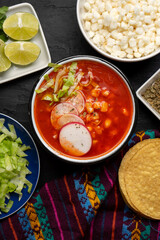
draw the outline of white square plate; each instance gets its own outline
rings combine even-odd
[[[12,65],[8,71],[0,73],[0,84],[4,83],[9,81],[26,75],[40,70],[47,67],[49,62],[51,62],[51,58],[50,54],[46,41],[40,22],[40,20],[39,22],[39,30],[36,36],[32,39],[30,41],[35,43],[40,47],[41,51],[40,55],[37,60],[33,63],[27,66],[20,66],[12,64]],[[28,12],[32,14],[33,14],[39,21],[38,17],[32,5],[28,3],[22,3],[20,4],[19,4],[9,7],[7,14],[6,13],[7,17],[17,12]],[[7,43],[11,42],[11,40],[8,40]]]
[[[160,121],[160,115],[146,100],[142,97],[142,93],[151,85],[152,85],[153,82],[160,78],[160,69],[148,79],[136,92],[137,97],[145,104],[148,109],[150,109],[150,110]]]

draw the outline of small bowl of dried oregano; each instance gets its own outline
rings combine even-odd
[[[156,117],[160,120],[160,69],[148,79],[137,91],[136,94],[139,99],[145,104]]]

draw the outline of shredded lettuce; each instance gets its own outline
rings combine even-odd
[[[63,97],[64,96],[68,96],[68,92],[71,86],[73,86],[75,81],[75,75],[77,67],[77,62],[73,62],[70,67],[69,73],[68,74],[68,78],[66,78],[62,81],[64,81],[63,87],[62,85],[62,89],[60,89],[57,95],[58,99]]]
[[[77,67],[77,62],[73,62],[70,67],[70,68],[68,76],[68,80],[72,81],[73,83],[75,79],[75,75]]]
[[[53,94],[53,100],[54,102],[58,102],[59,101],[59,97],[58,99],[57,94]]]
[[[53,95],[51,94],[47,94],[43,96],[42,99],[42,100],[49,101],[53,101]]]
[[[77,96],[77,92],[75,91],[73,91],[70,95],[70,97]]]
[[[48,74],[46,74],[45,76],[44,74],[44,79],[48,81],[49,79],[50,81],[50,78]]]
[[[5,120],[4,119],[0,119],[0,211],[7,213],[11,208],[13,204],[13,202],[10,198],[10,193],[14,192],[18,194],[19,196],[19,200],[21,199],[22,195],[22,189],[27,186],[28,187],[28,191],[30,194],[32,187],[32,183],[27,180],[26,177],[27,174],[31,174],[30,170],[27,167],[29,163],[27,159],[25,157],[28,155],[24,152],[29,149],[30,149],[30,147],[23,144],[21,139],[17,137],[16,131],[15,130],[14,125],[8,124],[8,130],[4,125]]]
[[[36,94],[37,92],[38,94],[44,92],[45,91],[53,85],[54,85],[55,79],[48,79],[50,80],[46,80],[48,81],[40,88],[36,90]]]
[[[75,82],[76,82],[76,78],[75,78],[77,66],[77,62],[72,62],[69,69],[68,77],[63,79],[63,84],[61,88],[57,93],[53,93],[53,97],[49,94],[46,95],[42,97],[42,100],[50,101],[51,103],[51,104],[55,102],[59,102],[62,97],[68,97],[72,92],[73,91],[69,91],[72,86],[74,86]],[[49,77],[47,73],[44,77],[44,78],[46,81],[46,83],[40,88],[36,90],[36,93],[42,93],[55,84],[55,80],[53,79],[49,79]],[[62,65],[51,63],[50,62],[49,67],[52,67],[54,72],[57,72],[62,66]]]
[[[61,69],[62,65],[54,63],[49,63],[48,66],[54,69],[52,70],[55,72],[57,72],[59,69],[60,67]]]

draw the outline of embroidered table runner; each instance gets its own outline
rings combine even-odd
[[[46,183],[39,191],[35,192],[29,202],[15,214],[5,219],[0,221],[0,240],[43,240],[75,240],[79,239],[94,240],[101,240],[105,239],[110,240],[129,240],[127,239],[137,240],[141,239],[156,240],[160,239],[160,221],[155,221],[143,218],[137,215],[126,206],[119,191],[118,180],[118,169],[122,158],[126,151],[136,143],[145,139],[160,137],[160,132],[156,130],[141,132],[134,134],[123,151],[122,151],[108,162],[104,163],[98,167],[94,165],[86,167],[81,172],[77,172],[72,175],[63,177],[63,178]]]

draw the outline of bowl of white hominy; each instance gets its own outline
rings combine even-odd
[[[80,29],[83,35],[88,42],[93,48],[104,56],[114,60],[126,62],[135,62],[144,60],[152,57],[160,53],[160,0],[89,0],[77,0],[77,18]]]

